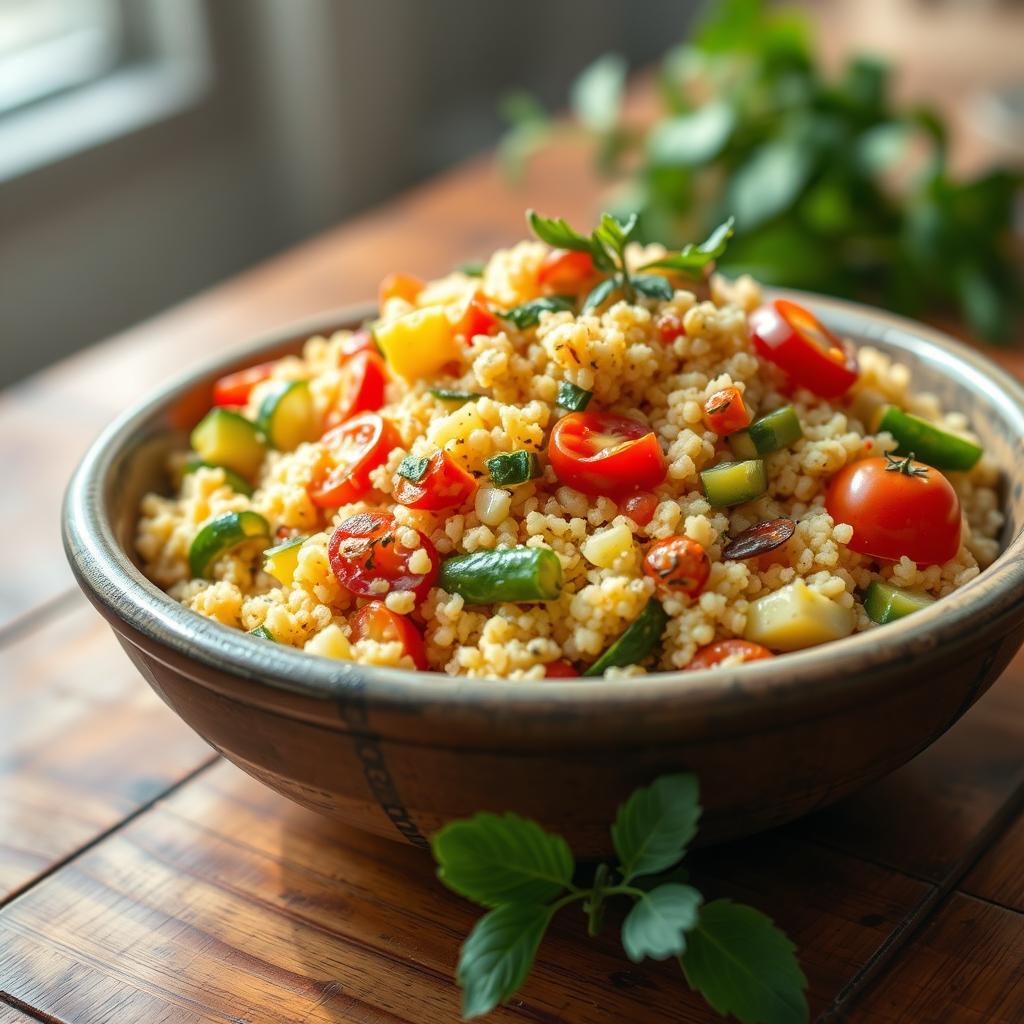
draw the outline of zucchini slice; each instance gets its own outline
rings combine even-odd
[[[760,458],[741,461],[722,463],[702,472],[700,476],[707,500],[714,506],[727,507],[743,503],[755,499],[767,491],[767,480],[764,463]]]
[[[277,640],[264,624],[249,631],[249,635],[273,642]]]
[[[879,422],[878,432],[889,432],[899,444],[896,453],[902,456],[910,455],[939,470],[966,471],[974,467],[982,456],[983,450],[980,446],[941,428],[921,418],[908,413],[897,407],[890,405],[884,411]]]
[[[193,578],[207,578],[208,571],[219,557],[233,548],[247,541],[258,538],[269,538],[271,531],[268,522],[260,514],[250,511],[232,512],[222,514],[203,525],[191,543],[188,554],[190,570]]]
[[[272,447],[282,451],[292,451],[304,442],[316,440],[320,435],[320,424],[316,415],[308,382],[301,380],[275,382],[262,400],[257,418],[257,425],[263,431]]]
[[[803,436],[802,426],[793,407],[788,405],[767,414],[754,421],[748,428],[730,435],[729,443],[735,456],[739,459],[754,459],[789,446]]]
[[[866,591],[863,604],[866,612],[871,620],[879,624],[885,624],[920,610],[934,603],[935,599],[927,595],[893,587],[878,580],[873,580]]]
[[[669,617],[659,601],[652,598],[641,613],[582,675],[590,677],[602,675],[610,667],[625,667],[643,662],[655,651],[659,644]]]
[[[264,459],[266,448],[264,440],[257,426],[236,412],[219,407],[211,410],[192,431],[190,438],[191,445],[202,461],[228,468],[246,478],[252,478]]]

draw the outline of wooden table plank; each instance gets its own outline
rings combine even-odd
[[[0,1000],[0,1024],[37,1024],[41,1018],[30,1016],[17,1008]]]
[[[1024,914],[1024,810],[1021,810],[1011,825],[992,848],[987,852],[964,882],[962,888],[965,893],[995,903]]]

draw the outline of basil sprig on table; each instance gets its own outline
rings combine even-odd
[[[807,1020],[806,979],[798,964],[793,944],[762,912],[724,898],[707,903],[677,866],[697,832],[701,812],[697,780],[692,774],[662,776],[649,786],[637,789],[619,809],[610,833],[618,864],[599,863],[586,884],[578,882],[579,872],[566,840],[515,814],[480,813],[470,819],[451,822],[431,838],[440,880],[457,893],[489,909],[462,945],[455,978],[463,990],[463,1018],[482,1016],[510,999],[526,980],[549,923],[560,909],[579,902],[592,937],[600,932],[609,900],[632,901],[621,930],[622,946],[630,960],[677,958],[687,982],[720,1015],[732,1014],[743,1024],[796,1024]]]

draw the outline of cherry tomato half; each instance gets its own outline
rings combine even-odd
[[[388,454],[401,444],[401,438],[394,426],[373,411],[355,417],[327,432],[320,441],[330,449],[332,468],[310,484],[308,490],[311,500],[321,508],[334,508],[353,502],[371,489],[369,477],[371,472],[386,461]]]
[[[447,451],[441,449],[434,453],[428,461],[427,468],[422,478],[417,482],[398,475],[394,491],[395,500],[412,509],[438,510],[461,506],[475,493],[477,486],[476,480],[458,464]]]
[[[363,350],[356,353],[345,361],[342,368],[342,379],[337,399],[326,416],[325,427],[329,429],[345,422],[361,412],[376,411],[384,404],[385,388],[387,380],[387,371],[385,362],[376,351]]]
[[[498,324],[498,318],[490,311],[481,291],[475,291],[452,314],[453,334],[462,336],[468,341],[476,336],[489,334]]]
[[[564,659],[558,659],[549,663],[545,667],[545,678],[570,678],[579,677],[580,674],[571,663]]]
[[[371,601],[356,612],[351,621],[354,636],[357,640],[368,639],[381,643],[398,642],[402,644],[405,654],[409,656],[419,670],[424,671],[428,668],[424,640],[417,628],[407,617],[393,612],[381,601]]]
[[[895,561],[906,556],[919,565],[942,564],[955,556],[959,550],[961,533],[961,510],[956,492],[942,473],[910,458],[887,457],[862,459],[848,464],[831,480],[826,496],[826,508],[836,523],[846,523],[853,527],[853,536],[848,545],[851,550],[874,558]]]
[[[705,401],[703,419],[708,428],[718,434],[725,436],[746,428],[750,424],[752,417],[745,404],[742,393],[736,387],[727,387],[714,393]]]
[[[540,266],[537,276],[538,283],[556,292],[566,292],[573,293],[579,290],[595,275],[596,271],[590,252],[560,249],[552,249],[545,257]]]
[[[275,362],[267,362],[249,367],[222,377],[215,382],[213,389],[213,404],[217,406],[244,406],[248,401],[251,392],[255,386],[265,380],[269,379],[276,364]]]
[[[413,304],[424,287],[425,282],[420,278],[414,275],[403,273],[391,273],[382,280],[378,289],[378,299],[379,305],[382,309],[386,301],[393,298],[400,298]]]
[[[364,328],[353,333],[340,344],[340,355],[342,363],[360,352],[367,351],[379,355],[380,353],[375,340],[371,331]]]
[[[704,588],[710,574],[710,561],[702,545],[685,536],[674,536],[656,542],[648,550],[643,561],[643,570],[660,588],[694,597]]]
[[[697,651],[687,667],[691,670],[711,668],[732,657],[739,656],[743,663],[775,657],[771,651],[759,644],[740,639],[729,639],[712,643],[701,648]]]
[[[788,300],[779,299],[760,307],[750,315],[749,324],[754,345],[759,354],[782,369],[795,385],[806,388],[822,398],[832,399],[840,397],[857,381],[859,371],[855,353],[851,347],[827,328],[808,310]]]
[[[412,591],[419,601],[424,597],[437,578],[439,562],[437,551],[425,535],[417,531],[420,543],[417,548],[407,548],[398,543],[399,528],[393,515],[385,512],[364,512],[344,520],[336,527],[328,543],[328,555],[331,568],[341,585],[353,593],[365,597],[380,597],[394,591]],[[415,570],[426,555],[423,571]],[[386,582],[388,588],[382,589],[380,581]]]
[[[652,521],[660,500],[658,496],[648,491],[644,491],[630,495],[619,502],[619,507],[621,512],[631,518],[638,527],[645,527]]]
[[[550,463],[557,477],[562,483],[588,494],[616,497],[636,489],[652,489],[664,481],[667,470],[666,461],[657,438],[649,426],[636,420],[605,413],[573,412],[558,420],[551,432],[548,449]]]

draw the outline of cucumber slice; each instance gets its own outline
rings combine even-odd
[[[485,396],[481,394],[456,390],[441,388],[430,388],[428,393],[442,401],[456,403],[474,402]]]
[[[197,457],[191,457],[186,462],[183,471],[183,475],[190,474],[201,468],[219,469],[223,472],[226,484],[233,490],[247,497],[252,497],[253,489],[249,483],[232,470],[225,466],[218,466]]]
[[[583,411],[587,406],[593,397],[592,392],[577,386],[567,381],[561,381],[558,386],[556,404],[569,411]]]
[[[927,595],[896,588],[875,579],[868,587],[863,602],[865,610],[871,620],[879,624],[885,624],[925,608],[934,603],[935,599]]]
[[[191,446],[204,462],[226,467],[247,478],[251,478],[256,472],[264,459],[266,448],[264,440],[255,424],[235,412],[222,408],[213,408],[193,430],[190,437]]]
[[[271,632],[267,629],[265,625],[261,625],[249,631],[249,635],[273,642],[276,642],[276,639]]]
[[[757,419],[745,430],[734,433],[728,439],[733,452],[738,459],[753,459],[787,447],[803,436],[802,427],[793,406],[785,406]]]
[[[262,400],[257,418],[257,424],[273,447],[282,451],[292,451],[303,442],[316,440],[320,435],[320,424],[316,415],[308,381],[276,381]]]
[[[518,546],[449,557],[442,562],[437,584],[450,594],[459,593],[468,604],[487,604],[499,602],[526,602],[554,600],[560,595],[562,586],[562,570],[559,558],[552,549]]]
[[[755,499],[767,491],[767,481],[764,463],[760,458],[741,461],[722,463],[700,474],[706,497],[711,504],[718,507],[728,507]]]
[[[602,675],[609,667],[624,667],[641,663],[651,655],[660,643],[668,618],[660,602],[652,598],[638,617],[602,654],[582,675],[590,677]]]
[[[889,405],[883,412],[877,429],[891,434],[898,443],[897,454],[905,456],[913,453],[914,457],[929,465],[941,470],[966,471],[974,467],[983,455],[983,449],[974,443],[934,425],[895,406]]]
[[[503,487],[512,486],[524,483],[539,475],[539,469],[537,457],[535,453],[523,450],[518,450],[513,452],[496,455],[485,461],[492,481],[496,486]]]
[[[269,538],[271,531],[268,523],[260,514],[250,511],[225,513],[206,523],[199,531],[191,543],[188,554],[190,570],[193,578],[206,578],[207,571],[221,555],[242,543],[257,538]]]
[[[263,570],[285,586],[291,586],[297,565],[300,548],[307,538],[303,536],[297,536],[264,551],[264,559]]]

